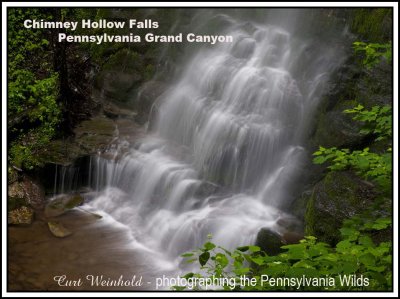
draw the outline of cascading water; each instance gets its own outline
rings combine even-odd
[[[101,190],[98,196],[90,202],[91,206],[109,214],[116,220],[128,226],[136,240],[144,246],[162,254],[168,260],[175,260],[181,253],[201,245],[211,233],[215,242],[228,248],[253,243],[260,229],[266,227],[281,232],[277,220],[285,214],[281,210],[291,199],[291,187],[299,176],[304,154],[303,144],[310,119],[323,92],[329,76],[342,61],[342,54],[329,43],[310,44],[310,40],[294,35],[290,29],[277,25],[245,21],[222,15],[217,15],[225,21],[224,34],[232,35],[234,42],[196,48],[197,52],[184,65],[180,76],[158,100],[157,112],[151,126],[152,130],[146,137],[137,141],[127,153],[115,160],[96,157],[90,164],[97,169],[91,176],[91,185]]]

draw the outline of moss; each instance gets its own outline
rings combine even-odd
[[[342,113],[347,108],[352,108],[350,104],[342,103],[336,109],[324,114],[320,114],[318,121],[316,125],[316,130],[312,139],[314,148],[318,148],[319,145],[323,145],[326,147],[341,147],[343,146],[351,148],[354,144],[358,144],[363,137],[364,136],[358,132],[361,128],[360,124],[352,120],[352,116]]]
[[[26,199],[18,197],[14,197],[8,196],[7,199],[7,210],[10,211],[17,209],[23,206],[27,206],[28,204],[26,200]]]
[[[331,199],[335,201],[337,205],[340,204],[344,197],[348,201],[353,204],[357,204],[359,198],[355,195],[358,188],[358,184],[353,180],[349,177],[345,175],[341,175],[340,173],[332,172],[325,177],[324,182],[325,191]]]
[[[71,197],[65,205],[65,208],[70,209],[71,209],[82,204],[84,202],[84,198],[80,195],[79,194],[75,194],[75,195]]]
[[[311,235],[315,236],[320,240],[334,245],[340,238],[339,228],[342,226],[343,220],[347,219],[361,212],[372,203],[365,197],[363,192],[368,188],[360,179],[349,172],[331,172],[326,175],[323,180],[316,184],[313,191],[308,200],[305,215],[305,231],[306,235]]]
[[[315,234],[315,223],[316,225],[315,216],[314,203],[315,199],[314,192],[313,192],[307,202],[305,216],[304,215],[305,227],[305,235],[308,236],[314,236]]]
[[[363,8],[354,10],[354,15],[353,20],[351,25],[351,29],[354,33],[358,34],[361,38],[367,41],[374,42],[384,42],[388,41],[392,39],[392,9],[386,8]]]
[[[59,139],[51,141],[47,147],[40,153],[40,159],[43,164],[52,163],[63,165],[69,165],[73,161],[79,157],[95,153],[101,148],[106,146],[110,143],[114,136],[115,126],[113,120],[102,116],[98,116],[80,123],[78,127],[74,129],[75,138]]]
[[[147,81],[151,79],[155,73],[155,68],[152,64],[148,64],[145,68],[144,73],[144,80]]]
[[[118,51],[114,54],[110,56],[110,57],[104,65],[102,70],[119,70],[124,71],[129,73],[134,72],[138,70],[143,68],[143,63],[140,54],[125,48]]]

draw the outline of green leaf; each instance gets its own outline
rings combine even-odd
[[[249,246],[241,246],[243,247],[238,247],[237,250],[243,252],[247,251],[248,249],[249,251]]]
[[[319,156],[313,159],[313,163],[318,164],[323,164],[327,159],[327,158],[323,156]]]
[[[358,258],[360,262],[367,266],[374,266],[375,264],[375,258],[372,254],[368,253],[362,255]]]
[[[313,265],[310,261],[304,260],[303,260],[296,262],[293,266],[293,267],[302,268],[311,268],[315,269]]]
[[[187,279],[193,277],[194,275],[194,273],[192,272],[185,274],[183,277]]]
[[[250,247],[249,245],[249,250],[254,253],[261,251],[261,248],[258,246],[251,245]]]
[[[185,253],[180,256],[182,257],[190,257],[194,255],[194,253]]]
[[[201,266],[204,266],[208,261],[210,257],[210,253],[207,251],[205,252],[203,252],[199,257],[199,262]]]
[[[376,222],[372,225],[372,229],[379,230],[385,229],[386,228],[391,225],[391,219],[389,218],[380,218],[375,221]]]
[[[223,268],[224,268],[229,264],[229,260],[228,259],[225,255],[221,253],[217,253],[215,257],[215,261]]]
[[[350,240],[356,240],[360,232],[353,228],[348,227],[344,227],[340,229],[340,231],[342,236],[345,237]]]
[[[204,245],[204,249],[207,251],[209,251],[215,248],[216,246],[216,245],[210,242],[206,242]]]
[[[344,272],[342,273],[348,274],[357,272],[357,271],[359,267],[355,261],[347,261],[341,265],[341,270],[340,267],[337,269],[337,272]]]
[[[265,260],[261,257],[260,256],[256,257],[251,257],[251,261],[258,265],[263,265],[264,261]]]
[[[249,273],[250,272],[250,268],[246,267],[247,268],[238,268],[234,270],[233,270],[236,275],[241,276]]]
[[[352,243],[348,240],[343,240],[336,244],[336,247],[339,252],[347,252],[348,250],[352,245]]]
[[[359,244],[363,245],[367,247],[375,247],[375,245],[372,240],[369,236],[360,236],[358,240]]]
[[[197,260],[195,257],[194,259],[190,259],[185,261],[185,263],[190,264],[188,263],[192,263]]]

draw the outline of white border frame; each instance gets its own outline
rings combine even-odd
[[[398,297],[398,291],[398,202],[398,157],[398,41],[398,2],[392,2],[265,2],[234,2],[232,6],[225,2],[172,2],[166,3],[160,2],[62,2],[2,2],[2,109],[2,229],[2,296],[7,297],[68,297],[72,296],[89,297],[109,297],[113,295],[119,297],[203,297],[207,296],[218,297],[263,297],[267,296],[276,297],[340,297],[344,296],[359,297]],[[28,292],[7,292],[7,247],[7,209],[6,205],[7,195],[7,164],[6,147],[7,125],[6,121],[7,115],[7,26],[7,7],[31,7],[147,7],[172,7],[176,8],[185,7],[236,7],[240,8],[253,7],[378,7],[393,8],[393,105],[394,120],[393,135],[393,182],[394,186],[393,201],[393,232],[394,236],[393,245],[393,293],[377,292],[359,292],[355,293],[347,292],[257,292],[230,292],[224,293],[212,292],[208,293],[200,292],[115,292],[40,292],[36,293]]]

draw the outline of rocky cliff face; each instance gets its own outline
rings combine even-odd
[[[342,113],[346,109],[352,108],[360,104],[369,109],[376,105],[392,105],[392,64],[382,60],[379,64],[371,68],[366,68],[361,62],[360,57],[350,51],[347,61],[331,81],[331,88],[320,105],[308,143],[309,162],[305,167],[305,187],[302,193],[294,203],[291,208],[294,214],[304,220],[305,233],[316,236],[320,240],[335,244],[339,237],[339,230],[344,220],[356,214],[363,212],[371,206],[379,195],[373,185],[359,178],[355,173],[348,171],[333,173],[328,173],[325,166],[313,165],[311,154],[317,150],[319,146],[345,148],[352,150],[358,150],[368,147],[374,152],[380,152],[385,149],[386,143],[376,142],[372,136],[360,134],[361,123],[353,120],[351,115]],[[354,41],[362,40],[368,42],[388,42],[391,38],[391,15],[384,11],[377,9],[366,11],[351,11],[347,17],[352,31]],[[392,200],[386,197],[383,204],[390,206]],[[390,235],[385,237],[390,239]]]

